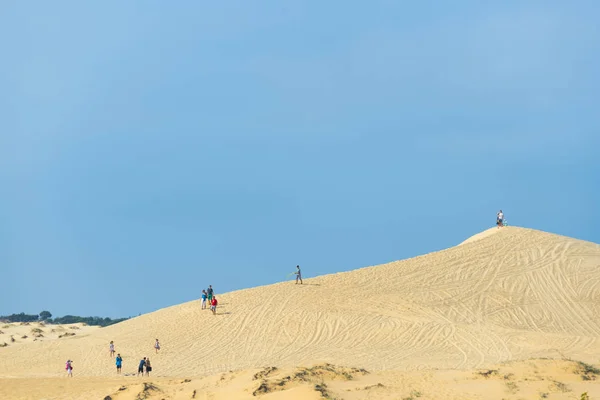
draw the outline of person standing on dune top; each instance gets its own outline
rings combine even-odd
[[[297,285],[299,280],[300,284],[303,284],[301,275],[301,271],[299,265],[297,265],[297,270],[295,274],[296,274],[296,283]]]
[[[208,297],[206,290],[202,290],[201,300],[202,298],[201,305],[201,309],[206,309],[207,295]]]
[[[497,224],[498,228],[500,228],[504,226],[504,215],[502,210],[500,210],[497,214]]]
[[[207,289],[208,303],[211,304],[214,293],[212,286],[213,285],[209,285],[209,288]]]

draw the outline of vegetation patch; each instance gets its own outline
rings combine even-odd
[[[386,386],[382,385],[384,384],[378,383],[377,384],[365,386],[363,389],[364,390],[368,390],[376,388],[383,388]]]
[[[485,370],[476,372],[476,374],[480,375],[485,378],[489,378],[492,376],[497,376],[499,372],[498,370],[488,369],[490,370]]]
[[[0,348],[5,347],[9,346],[8,345],[5,341],[4,343],[0,344]]]
[[[68,337],[70,336],[74,336],[77,334],[70,332],[65,332],[65,333],[58,336],[58,338]]]
[[[253,376],[253,380],[263,379],[273,373],[273,372],[277,371],[277,367],[267,367],[257,373]]]
[[[600,373],[600,369],[597,368],[589,364],[580,361],[576,361],[576,373],[580,375],[581,376],[583,380],[596,380],[596,378]]]
[[[141,392],[136,396],[136,400],[145,400],[151,397],[154,393],[161,392],[162,392],[162,390],[158,388],[158,387],[151,383],[143,383],[143,388]]]
[[[307,368],[298,368],[293,374],[277,379],[269,379],[268,376],[278,370],[274,367],[268,367],[257,373],[254,377],[255,380],[261,379],[259,386],[254,390],[253,395],[257,396],[277,391],[282,391],[287,389],[292,386],[308,383],[315,385],[315,390],[320,391],[320,393],[322,388],[327,393],[327,387],[324,380],[353,380],[356,374],[365,375],[369,372],[363,369],[340,367],[326,363]],[[328,392],[326,396],[322,394],[323,398],[333,399]],[[316,390],[317,386],[321,389]]]
[[[515,382],[509,382],[506,382],[506,391],[512,394],[516,394],[519,390],[519,389]]]
[[[327,399],[335,400],[331,395],[328,390],[327,385],[323,382],[324,383],[316,384],[315,383],[314,389],[321,394],[321,397]]]
[[[549,387],[550,390],[554,392],[561,392],[565,393],[566,392],[570,392],[571,390],[567,385],[561,382],[557,381],[552,381],[551,385]]]
[[[15,323],[19,323],[22,325],[29,325],[29,323],[35,322],[40,324],[44,323],[57,324],[68,324],[81,323],[85,325],[100,326],[102,327],[112,325],[128,319],[129,318],[120,318],[116,319],[97,317],[85,317],[69,315],[52,319],[52,314],[48,311],[43,311],[38,314],[24,314],[26,313],[13,314],[6,316],[0,316],[0,321],[3,321]],[[10,326],[5,325],[5,329]]]
[[[414,400],[421,397],[422,395],[422,393],[420,391],[412,390],[410,396],[402,398],[402,400]]]

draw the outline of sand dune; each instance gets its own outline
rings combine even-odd
[[[29,343],[25,346],[0,348],[0,378],[61,377],[66,358],[74,359],[76,377],[114,377],[114,362],[108,356],[108,342],[114,339],[118,351],[124,356],[124,373],[135,372],[138,360],[144,356],[151,356],[156,378],[195,377],[272,366],[292,368],[323,363],[363,368],[373,372],[395,371],[395,373],[437,369],[466,370],[510,361],[544,357],[571,358],[595,364],[600,358],[600,245],[524,228],[508,227],[482,232],[456,247],[403,261],[305,280],[304,286],[286,282],[221,295],[218,316],[202,309],[198,300],[163,309],[81,336]],[[159,354],[153,354],[154,338],[160,338],[163,347]]]
[[[46,324],[42,322],[34,322],[30,323],[0,323],[0,348],[11,346],[13,347],[35,342],[51,341],[75,336],[82,336],[87,335],[91,332],[100,328],[96,326],[89,326],[80,323],[74,324],[64,324],[60,325]]]

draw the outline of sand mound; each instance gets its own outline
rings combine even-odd
[[[326,363],[364,368],[370,371],[480,368],[495,363],[541,357],[567,357],[592,363],[600,359],[600,245],[528,229],[507,227],[450,249],[398,262],[305,280],[304,286],[288,282],[229,293],[219,297],[220,305],[216,316],[205,310],[195,301],[167,308],[108,327],[69,337],[0,348],[0,377],[52,377],[64,375],[64,361],[74,359],[75,377],[111,376],[115,374],[114,361],[108,357],[108,343],[112,339],[123,358],[123,373],[135,374],[139,358],[151,356],[154,377],[192,377],[274,366],[279,369]],[[162,349],[156,355],[152,348],[155,338],[161,339]],[[23,327],[29,336],[32,327]]]
[[[582,395],[586,392],[589,399],[599,398],[598,371],[592,366],[569,360],[532,359],[523,361],[492,365],[485,369],[468,370],[384,371],[369,373],[355,369],[327,364],[321,364],[305,368],[248,370],[187,379],[160,378],[86,377],[76,379],[56,378],[26,378],[0,379],[0,399],[45,399],[50,400],[71,399],[138,400],[187,400],[191,399],[232,400],[309,400],[314,399],[361,400],[403,400],[530,399],[586,399]],[[254,377],[266,371],[266,375],[258,379]]]
[[[51,341],[64,337],[75,336],[75,332],[82,337],[100,328],[95,326],[88,326],[80,323],[76,324],[55,325],[42,323],[6,323],[2,322],[0,325],[0,347],[17,347],[39,341]],[[68,328],[72,332],[65,332]]]

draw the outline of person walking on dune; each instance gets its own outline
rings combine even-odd
[[[296,283],[297,285],[299,281],[301,285],[302,284],[303,284],[301,275],[301,271],[299,265],[297,265],[297,271],[295,272],[296,278]]]
[[[114,358],[115,351],[114,342],[112,341],[110,341],[109,347],[109,351],[111,359],[113,356]]]
[[[210,308],[214,316],[215,314],[216,316],[216,308],[218,304],[216,297],[213,297],[211,301],[211,306]]]
[[[146,376],[150,377],[149,376],[149,374],[152,370],[152,367],[150,361],[150,359],[146,357],[146,361],[145,365],[146,371]]]
[[[138,375],[138,378],[141,373],[143,377],[144,375],[144,368],[146,364],[146,357],[145,357],[141,360],[140,361],[138,369],[138,372],[137,377]]]
[[[68,376],[69,377],[73,377],[72,370],[73,370],[72,361],[73,360],[69,360],[71,359],[67,360],[65,369],[66,369]]]
[[[160,344],[158,339],[156,339],[154,347],[156,352],[157,354],[160,349]]]
[[[212,299],[214,295],[214,291],[211,284],[210,286],[209,284],[209,288],[207,290],[208,303],[211,304],[212,304]]]
[[[504,215],[501,209],[497,214],[497,224],[498,228],[500,228],[504,226]]]
[[[116,366],[118,375],[119,374],[121,373],[122,363],[122,358],[119,353],[118,355],[117,353],[116,362]]]
[[[206,290],[202,290],[201,300],[202,299],[201,305],[201,309],[206,309],[206,304],[208,295],[207,294]]]

